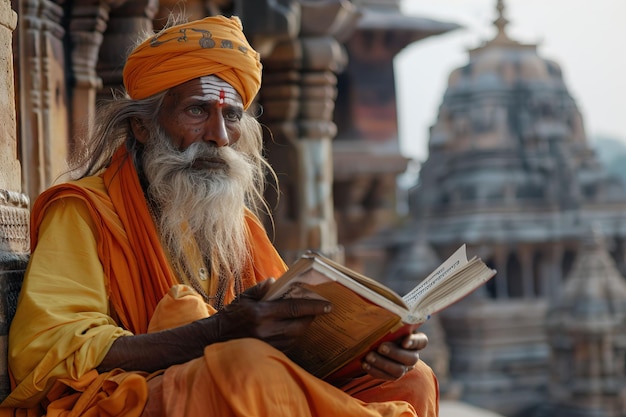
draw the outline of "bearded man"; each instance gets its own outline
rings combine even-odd
[[[304,371],[282,354],[317,315],[328,313],[333,306],[321,300],[260,301],[263,295],[286,268],[254,213],[263,206],[264,177],[269,168],[262,156],[262,137],[259,123],[246,112],[260,88],[261,68],[258,54],[247,44],[239,19],[219,16],[167,28],[138,46],[129,56],[123,73],[126,94],[99,110],[97,127],[81,179],[52,187],[39,197],[32,208],[32,253],[9,336],[9,362],[14,390],[1,406],[4,414],[118,416],[436,416],[438,412],[437,380],[430,369],[418,360],[418,352],[428,342],[423,334],[415,334],[369,353],[363,363],[363,376],[350,381],[325,382]]]

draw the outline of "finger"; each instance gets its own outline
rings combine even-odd
[[[405,375],[412,366],[408,366],[388,359],[374,352],[370,352],[365,356],[362,367],[367,373],[376,378],[391,380],[397,379]]]
[[[423,333],[415,333],[407,336],[402,342],[402,347],[406,349],[413,350],[421,350],[425,348],[428,344],[428,337]]]
[[[267,340],[285,338],[296,338],[302,335],[314,319],[316,316],[307,316],[294,319],[272,321],[268,321],[260,324],[257,331],[260,338]]]
[[[298,318],[308,316],[315,316],[328,313],[332,310],[332,306],[328,301],[305,299],[299,299],[295,300],[279,300],[274,302],[280,308],[277,310],[278,316],[276,317],[289,318]]]
[[[260,300],[264,296],[275,281],[274,277],[270,277],[247,289],[242,293],[240,294],[239,298],[247,298],[256,300]]]
[[[385,342],[378,347],[377,352],[378,353],[385,358],[399,364],[403,366],[407,366],[412,367],[418,362],[419,358],[419,354],[417,350],[412,350],[406,349],[394,343],[390,342]]]

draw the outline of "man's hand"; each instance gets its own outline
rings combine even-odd
[[[271,301],[260,301],[273,283],[275,279],[268,279],[245,291],[238,298],[216,314],[208,319],[217,323],[218,334],[213,337],[222,341],[247,337],[253,337],[264,341],[278,349],[283,351],[290,347],[293,343],[305,330],[317,315],[331,312],[331,304],[325,301],[306,299],[291,299]]]
[[[376,351],[369,352],[365,357],[362,365],[364,370],[373,377],[382,379],[393,380],[397,379],[403,376],[411,369],[415,366],[419,359],[419,350],[425,348],[428,343],[428,337],[423,333],[413,333],[396,342],[385,342],[380,345]]]
[[[325,301],[300,299],[272,301],[260,301],[274,281],[270,279],[250,288],[240,295],[236,300],[214,315],[182,326],[158,332],[121,337],[115,340],[98,368],[99,373],[116,368],[152,372],[202,356],[205,347],[211,344],[239,338],[251,337],[263,340],[281,350],[285,350],[306,328],[316,316],[330,311],[330,303]]]

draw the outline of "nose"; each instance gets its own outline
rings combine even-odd
[[[205,131],[203,137],[203,142],[212,142],[218,147],[228,146],[230,141],[228,135],[224,118],[220,111],[210,117],[208,119],[205,126]]]

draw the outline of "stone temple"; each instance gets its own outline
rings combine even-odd
[[[437,326],[442,326],[449,351],[449,378],[457,384],[458,395],[465,401],[497,411],[507,416],[528,415],[526,411],[549,400],[551,350],[546,331],[547,310],[560,299],[573,267],[592,228],[606,240],[606,253],[610,254],[622,281],[625,269],[626,193],[622,183],[608,174],[588,143],[581,114],[565,83],[560,64],[539,55],[536,45],[516,42],[507,35],[503,2],[497,1],[498,17],[494,22],[497,32],[493,39],[470,51],[467,64],[452,71],[436,120],[430,131],[428,159],[422,165],[419,179],[410,196],[412,227],[404,228],[397,240],[403,242],[396,253],[393,282],[400,291],[407,290],[421,264],[432,263],[432,256],[443,259],[464,242],[468,245],[468,254],[479,256],[499,272],[486,287],[439,315]],[[607,355],[602,367],[624,367],[624,353]],[[580,354],[571,354],[572,364],[588,360]],[[612,382],[626,384],[622,375]],[[569,382],[561,378],[557,385]],[[552,393],[560,390],[551,385]]]

